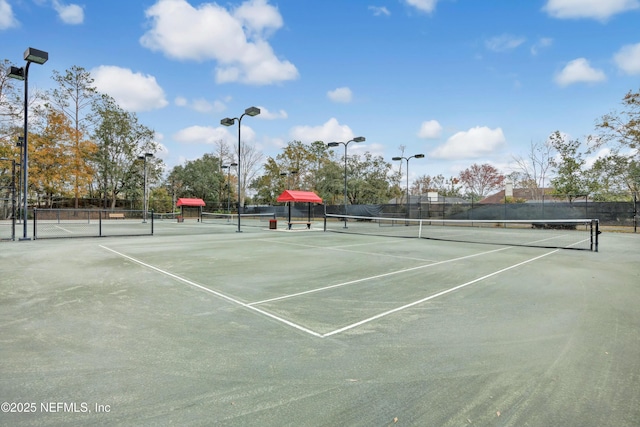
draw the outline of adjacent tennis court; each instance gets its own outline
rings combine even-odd
[[[268,220],[245,224],[238,234],[232,218],[217,218],[211,222],[156,221],[153,236],[42,240],[1,244],[0,381],[2,408],[0,424],[7,425],[313,425],[529,425],[533,426],[638,425],[640,418],[640,310],[640,240],[636,234],[601,234],[599,252],[488,243],[468,243],[388,236],[388,228],[402,230],[398,235],[416,232],[416,227],[392,224],[346,223],[353,232],[325,232],[322,221],[315,221],[311,230],[270,229]],[[574,233],[573,227],[543,227],[539,232]],[[361,232],[359,226],[383,228],[386,236]],[[493,225],[492,232],[511,232]],[[345,224],[335,219],[336,231]]]

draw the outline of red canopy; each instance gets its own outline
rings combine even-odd
[[[205,202],[201,199],[197,198],[179,198],[177,201],[176,206],[181,207],[179,206],[196,207],[201,206],[205,206]]]
[[[313,192],[305,191],[290,190],[286,190],[277,198],[277,202],[301,202],[322,203],[322,199],[318,195]]]

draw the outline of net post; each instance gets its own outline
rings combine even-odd
[[[152,237],[154,233],[154,220],[155,214],[154,216],[154,211],[152,208],[151,213],[151,233]],[[202,222],[202,218],[201,217],[200,222]]]
[[[599,225],[599,220],[597,219],[595,219],[591,222],[595,223],[595,252],[598,252],[599,234],[600,234]]]
[[[33,212],[33,239],[36,240],[37,238],[37,221],[38,221],[37,217],[37,213],[38,209],[34,207]]]
[[[327,232],[327,222],[326,209],[325,211],[324,218],[324,222],[323,231]]]

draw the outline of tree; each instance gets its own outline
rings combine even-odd
[[[222,171],[220,160],[212,154],[204,154],[201,158],[187,162],[182,166],[178,166],[173,168],[169,175],[168,182],[180,182],[180,188],[177,193],[177,197],[189,197],[200,198],[208,202],[215,204],[221,203],[221,199],[219,194],[218,189],[225,180],[225,177]]]
[[[253,146],[247,143],[243,143],[239,154],[237,148],[235,149],[236,154],[241,160],[240,165],[238,168],[238,172],[240,179],[240,207],[244,205],[246,196],[246,191],[250,184],[255,178],[260,169],[262,160],[264,156]]]
[[[583,169],[585,162],[578,150],[581,144],[578,140],[569,140],[563,137],[559,131],[555,131],[550,137],[550,143],[557,152],[559,157],[552,160],[551,164],[556,175],[551,181],[553,188],[553,194],[566,196],[571,203],[576,197],[586,196],[588,191],[587,182],[584,178],[583,173]]]
[[[89,160],[96,150],[95,143],[82,138],[89,132],[90,120],[90,114],[82,114],[87,111],[98,97],[98,93],[93,85],[94,81],[89,72],[79,66],[74,66],[62,76],[57,70],[53,70],[53,79],[59,86],[52,91],[51,99],[55,105],[64,113],[71,122],[74,129],[71,140],[70,175],[73,181],[73,191],[76,209],[78,208],[81,188],[86,188],[92,180],[94,171]]]
[[[280,175],[280,167],[275,159],[271,157],[268,157],[263,167],[263,174],[257,178],[253,180],[250,187],[256,191],[255,200],[257,203],[270,205],[275,204],[278,196],[282,191],[284,186],[282,177]]]
[[[149,208],[155,212],[172,212],[172,198],[168,191],[166,187],[158,187],[150,191],[149,198]]]
[[[416,195],[424,194],[430,192],[436,192],[440,195],[446,197],[460,197],[459,189],[457,186],[459,183],[459,179],[455,177],[446,178],[441,174],[437,175],[438,176],[423,175],[414,180],[410,188],[410,194]]]
[[[625,156],[618,154],[610,154],[596,160],[590,169],[586,174],[588,178],[590,192],[594,200],[601,201],[611,201],[628,200],[629,197],[628,192],[638,192],[640,188],[640,163],[629,156]]]
[[[605,115],[596,121],[596,129],[599,130],[599,134],[590,138],[589,141],[593,146],[593,148],[598,148],[604,145],[610,145],[615,152],[619,152],[622,149],[627,149],[634,154],[637,160],[640,160],[640,90],[636,92],[629,91],[622,100],[623,110],[619,112],[614,111]]]
[[[478,165],[477,163],[472,165],[459,174],[459,180],[466,189],[468,195],[474,200],[479,200],[487,196],[490,192],[495,191],[503,186],[505,177],[494,166],[487,164]]]
[[[70,174],[73,156],[73,152],[68,149],[68,142],[73,139],[75,132],[66,116],[58,110],[49,109],[46,126],[41,133],[31,135],[29,149],[30,170],[29,181],[30,188],[37,194],[38,205],[40,205],[41,196],[45,196],[45,206],[52,207],[54,196],[69,194]]]
[[[136,115],[125,111],[117,105],[113,99],[105,95],[100,100],[94,103],[95,119],[94,138],[97,142],[98,148],[94,157],[97,183],[105,200],[109,199],[113,209],[120,194],[126,192],[141,192],[142,167],[138,159],[139,155],[145,153],[155,153],[157,149],[157,144],[153,139],[154,132],[138,122]],[[155,157],[147,161],[148,173],[148,180],[152,181],[157,177],[161,164],[161,160]]]
[[[390,198],[390,186],[387,177],[391,170],[391,164],[387,162],[380,156],[373,156],[369,151],[362,155],[357,155],[349,156],[347,162],[348,167],[347,196],[350,204],[362,204],[387,203]]]
[[[17,135],[16,131],[21,129],[21,109],[23,105],[23,101],[21,93],[15,85],[19,82],[12,78],[8,77],[8,69],[11,65],[10,61],[4,60],[4,62],[0,62],[0,151],[0,157],[9,157],[4,149],[15,148],[15,138]]]
[[[548,172],[551,167],[553,158],[554,150],[550,140],[543,143],[537,142],[531,142],[528,153],[526,158],[518,155],[512,157],[516,163],[516,174],[509,177],[512,181],[517,181],[518,186],[525,188],[529,191],[532,200],[539,200],[543,199]]]

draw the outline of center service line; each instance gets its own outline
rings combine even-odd
[[[507,247],[488,251],[482,252],[461,257],[435,262],[429,264],[403,269],[368,277],[357,279],[350,281],[327,286],[282,296],[276,297],[247,304],[248,306],[252,306],[261,304],[295,297],[308,294],[324,291],[330,289],[336,288],[381,278],[389,276],[432,267],[447,263],[453,262],[506,250],[512,247]]]
[[[561,249],[557,249],[536,257],[524,261],[505,268],[473,280],[438,293],[422,299],[388,311],[379,314],[355,323],[322,335],[323,338],[340,333],[372,321],[400,311],[413,306],[452,292],[470,285],[520,266],[534,261],[557,252]]]
[[[265,311],[218,292],[179,276],[171,273],[122,253],[102,245],[98,245],[102,248],[124,258],[150,269],[199,289],[217,296],[235,304],[262,314],[275,320],[314,336],[322,338],[322,334],[316,332]]]

